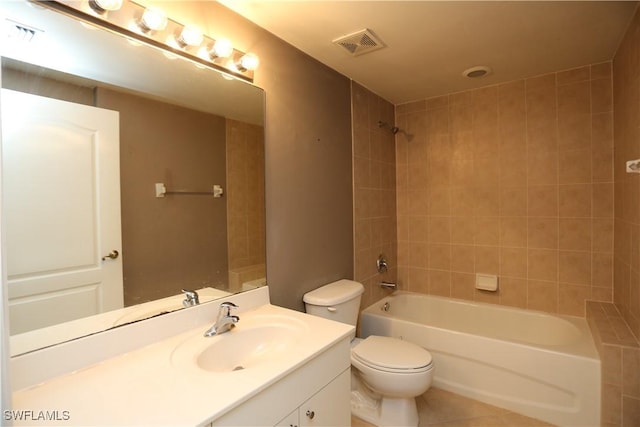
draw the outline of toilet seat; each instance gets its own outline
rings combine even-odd
[[[380,336],[370,336],[352,348],[351,357],[364,365],[373,369],[385,372],[404,374],[418,373],[427,371],[432,368],[432,356],[427,350],[415,344],[395,338]]]

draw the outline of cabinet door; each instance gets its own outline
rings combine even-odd
[[[299,407],[299,413],[300,427],[308,426],[337,427],[350,426],[350,370],[348,369],[341,374],[302,405]]]
[[[276,425],[275,427],[299,427],[299,411],[297,408],[277,424]]]

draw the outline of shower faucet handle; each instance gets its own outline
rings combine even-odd
[[[377,265],[377,270],[379,273],[383,273],[387,272],[388,268],[388,265],[386,260],[383,254],[380,254],[378,258],[376,263]]]

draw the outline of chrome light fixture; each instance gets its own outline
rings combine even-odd
[[[192,61],[197,65],[212,68],[225,73],[229,76],[243,79],[252,82],[255,71],[259,64],[259,59],[255,54],[238,51],[227,38],[219,37],[214,38],[206,36],[197,26],[180,23],[171,19],[159,7],[146,7],[132,0],[30,0],[39,5],[71,15],[81,20],[118,33],[138,42],[142,42],[163,50],[169,55],[181,56]]]

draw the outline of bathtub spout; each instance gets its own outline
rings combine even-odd
[[[395,283],[384,281],[383,280],[380,284],[380,285],[382,288],[392,290],[396,290],[397,288],[397,284]]]

